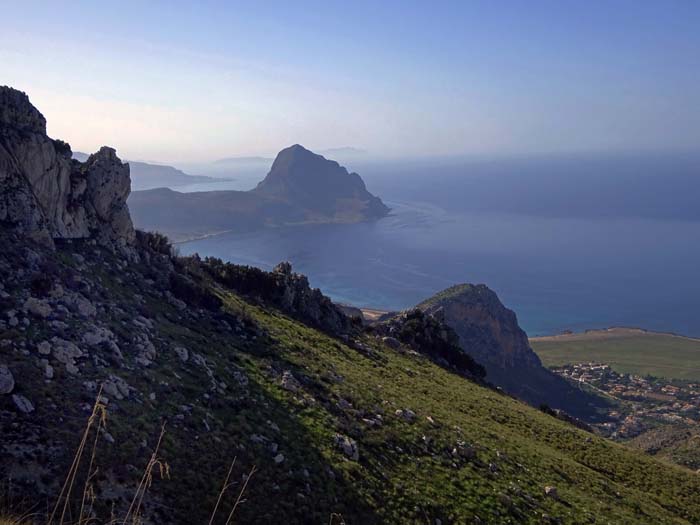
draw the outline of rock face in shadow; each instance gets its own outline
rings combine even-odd
[[[309,216],[332,217],[341,220],[362,220],[384,217],[389,210],[380,199],[368,192],[362,178],[356,173],[350,173],[336,162],[325,158],[306,149],[300,145],[296,144],[279,152],[267,176],[253,191],[258,194],[286,201],[307,211]]]
[[[457,333],[461,348],[486,368],[488,381],[502,388],[507,392],[535,406],[546,405],[550,407],[563,410],[575,416],[588,419],[595,415],[595,408],[603,403],[601,399],[581,391],[542,366],[540,359],[530,347],[526,333],[519,326],[515,313],[502,304],[495,292],[484,285],[461,284],[446,289],[420,304],[416,307],[443,321]]]
[[[121,162],[112,148],[103,147],[83,163],[73,160],[70,147],[67,143],[49,138],[46,133],[46,121],[42,114],[31,104],[26,94],[8,87],[0,87],[0,221],[47,244],[52,244],[54,239],[65,239],[94,237],[100,244],[121,250],[133,243],[135,234],[126,201],[130,191],[129,165]]]

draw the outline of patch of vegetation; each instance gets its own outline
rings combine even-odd
[[[693,470],[700,470],[700,430],[688,425],[664,425],[648,431],[627,442],[632,446],[639,448],[647,453],[687,467]]]
[[[53,143],[57,153],[66,157],[70,157],[72,154],[71,146],[66,142],[62,140],[58,139],[53,139]]]
[[[459,338],[454,331],[443,323],[419,309],[413,309],[374,327],[369,330],[387,333],[441,364],[466,373],[473,378],[483,379],[486,375],[486,369],[474,360],[470,355],[463,351],[459,344]]]
[[[167,236],[157,232],[148,232],[140,230],[136,230],[136,235],[137,243],[143,247],[152,251],[158,254],[169,256],[173,254],[173,248]]]
[[[461,297],[476,290],[476,285],[465,283],[463,284],[458,284],[450,287],[435,294],[428,299],[418,305],[417,308],[426,309],[433,305],[441,303],[442,301],[457,297]]]

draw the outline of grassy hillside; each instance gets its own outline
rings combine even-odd
[[[571,334],[547,337],[531,338],[530,344],[546,366],[555,366],[570,363],[595,361],[607,363],[617,372],[679,379],[700,381],[700,340],[634,329],[617,328],[608,330],[592,331],[580,334]]]
[[[696,427],[685,425],[664,425],[646,432],[632,439],[628,444],[641,449],[650,454],[673,462],[695,470],[700,469],[700,432]]]
[[[68,373],[57,363],[54,378],[48,381],[38,372],[33,354],[36,342],[52,335],[42,320],[33,319],[26,329],[17,328],[3,334],[2,359],[18,380],[15,393],[31,398],[36,410],[29,415],[12,415],[11,401],[0,397],[3,434],[0,470],[4,478],[11,477],[23,503],[36,513],[51,507],[70,464],[87,416],[85,405],[95,395],[85,390],[85,382],[114,373],[129,383],[124,399],[110,395],[106,428],[110,438],[97,440],[95,511],[104,518],[114,502],[118,510],[131,499],[164,422],[166,432],[158,456],[169,465],[164,479],[156,476],[143,501],[154,523],[207,523],[231,461],[236,458],[231,477],[234,495],[241,489],[245,475],[256,467],[236,516],[237,523],[438,523],[554,523],[687,524],[700,522],[700,476],[582,431],[506,396],[458,376],[415,353],[391,349],[369,334],[354,334],[348,342],[319,331],[269,306],[220,287],[194,265],[191,275],[201,288],[185,306],[168,298],[163,276],[167,263],[124,264],[105,251],[76,244],[40,256],[51,260],[41,276],[79,283],[98,308],[90,323],[105,324],[116,336],[125,358],[120,366],[105,358],[80,360],[78,375]],[[145,368],[132,360],[129,338],[148,324],[157,355]],[[61,336],[67,339],[85,333],[86,323],[68,316]],[[221,515],[229,512],[234,498],[227,494]],[[16,477],[41,476],[35,485]],[[5,285],[12,296],[20,280]],[[76,493],[80,493],[84,472],[79,471]],[[51,489],[45,500],[37,488]],[[182,359],[182,347],[188,349],[189,359]],[[220,305],[206,295],[217,294]],[[10,469],[11,456],[19,461]]]
[[[694,522],[700,507],[691,492],[700,488],[698,478],[672,466],[660,464],[638,453],[580,431],[509,398],[448,373],[425,359],[406,356],[378,346],[376,358],[369,358],[283,317],[248,305],[231,295],[227,303],[234,308],[247,308],[287,349],[279,356],[309,377],[319,378],[314,394],[349,400],[354,409],[366,413],[383,412],[385,424],[376,426],[360,423],[350,414],[341,415],[340,421],[360,442],[360,462],[338,461],[338,454],[329,446],[331,430],[325,424],[329,414],[311,409],[300,410],[305,434],[318,444],[322,456],[339,468],[373,518],[386,523],[430,522],[437,517],[445,522],[466,523],[478,516],[488,523],[541,523],[543,513],[567,523],[591,523],[602,516],[610,523],[633,523]],[[476,454],[472,460],[454,457],[450,451],[461,442]],[[408,408],[418,415],[411,425],[392,414],[395,410]],[[544,496],[545,485],[557,486],[560,501]],[[331,370],[345,380],[323,385],[323,378]],[[679,499],[671,493],[684,486],[690,491]],[[340,510],[353,522],[349,509]],[[279,401],[288,406],[285,394]],[[648,491],[661,490],[653,497]]]

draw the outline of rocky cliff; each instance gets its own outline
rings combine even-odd
[[[486,368],[488,381],[535,406],[544,405],[564,410],[578,417],[589,418],[595,417],[596,408],[602,404],[602,399],[584,393],[543,367],[539,358],[531,348],[526,334],[519,326],[515,313],[503,305],[496,293],[485,285],[459,284],[440,292],[416,307],[443,321],[457,333],[461,348]]]
[[[135,234],[126,203],[130,190],[129,166],[121,162],[112,148],[103,147],[83,163],[73,160],[70,147],[67,143],[47,137],[45,118],[30,102],[26,94],[3,85],[0,89],[0,221],[49,244],[55,239],[71,239],[92,237],[101,244],[116,249],[124,249],[133,243]]]
[[[515,313],[503,305],[495,293],[485,285],[461,284],[448,288],[417,306],[428,314],[439,316],[456,331],[464,348],[479,362],[492,368],[530,368],[541,367],[541,362],[529,345],[526,333],[519,327]]]

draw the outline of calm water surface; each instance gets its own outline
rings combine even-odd
[[[320,225],[277,229],[241,235],[225,235],[180,245],[181,252],[215,256],[233,262],[269,269],[282,260],[289,260],[296,270],[309,276],[311,283],[338,301],[386,309],[404,309],[450,285],[462,282],[487,283],[518,316],[521,324],[530,335],[621,325],[635,326],[700,336],[700,222],[629,218],[594,219],[537,217],[523,214],[451,212],[437,205],[414,200],[394,201],[384,199],[393,209],[392,215],[377,222],[351,225]]]

